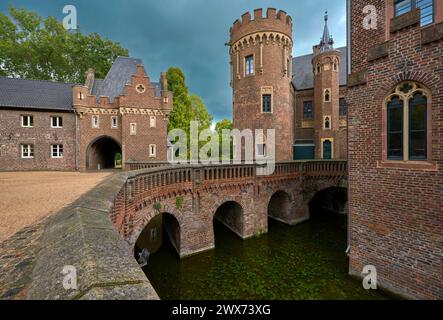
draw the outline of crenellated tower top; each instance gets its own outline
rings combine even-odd
[[[250,12],[243,14],[241,18],[236,20],[230,30],[231,41],[230,42],[231,46],[235,44],[239,40],[245,37],[253,34],[257,32],[278,32],[283,34],[292,39],[292,19],[285,11],[281,10],[278,11],[274,8],[267,8],[266,17],[263,16],[263,9],[254,9],[254,17],[252,20]]]

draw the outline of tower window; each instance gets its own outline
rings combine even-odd
[[[330,117],[328,116],[327,115],[324,119],[324,129],[330,129],[331,127],[330,121]]]
[[[399,16],[411,11],[416,8],[420,8],[421,22],[421,26],[432,24],[434,21],[434,0],[394,0],[394,8],[395,16]]]
[[[130,123],[130,135],[136,135],[136,123]]]
[[[263,94],[262,97],[263,102],[262,105],[262,109],[263,113],[271,113],[272,111],[272,95],[270,94]]]
[[[154,144],[150,144],[149,147],[149,156],[151,157],[155,157],[156,155],[156,145]]]
[[[92,118],[92,127],[95,128],[99,128],[99,116],[97,115],[93,115]]]
[[[118,117],[116,116],[112,116],[111,121],[111,127],[113,128],[117,128],[118,126]]]
[[[320,64],[317,64],[317,73],[320,73],[321,72],[321,68]]]
[[[266,155],[266,138],[264,134],[258,134],[256,137],[256,153],[257,157],[265,157]]]
[[[346,102],[344,98],[340,98],[339,101],[339,116],[341,116],[342,117],[347,115],[347,109]]]
[[[150,125],[151,129],[152,127],[156,127],[156,116],[150,116]]]
[[[324,94],[324,102],[330,102],[331,100],[331,94],[329,89],[325,89]]]
[[[313,108],[312,101],[304,101],[303,104],[303,115],[304,119],[312,119],[313,117]]]
[[[252,55],[245,57],[245,75],[248,76],[253,75],[254,73],[254,59],[253,55]]]

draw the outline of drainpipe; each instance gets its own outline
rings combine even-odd
[[[74,112],[75,118],[75,163],[76,171],[79,171],[78,151],[78,116],[76,112]]]

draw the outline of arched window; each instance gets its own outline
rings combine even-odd
[[[414,82],[405,82],[398,85],[391,93],[386,100],[386,158],[389,160],[428,160],[428,113],[430,94],[424,87]]]
[[[325,89],[324,94],[324,102],[330,102],[331,98],[331,94],[329,89]]]
[[[319,64],[317,64],[317,74],[321,72],[321,65]]]
[[[324,119],[324,129],[330,129],[330,117],[328,116],[327,115]]]

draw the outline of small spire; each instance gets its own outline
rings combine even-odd
[[[320,51],[322,52],[330,50],[333,50],[333,44],[334,42],[332,37],[329,32],[328,23],[327,25],[328,17],[328,12],[326,9],[324,19],[325,23],[323,35],[320,42]]]

